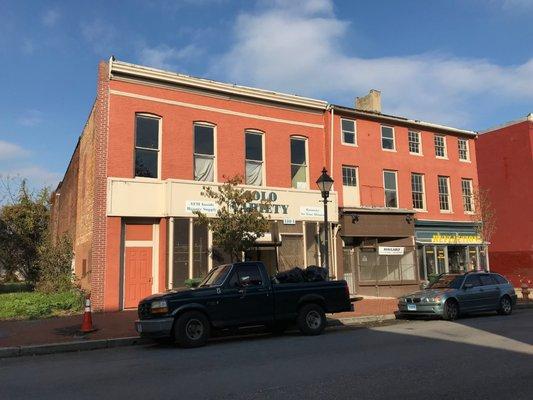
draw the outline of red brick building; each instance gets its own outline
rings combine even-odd
[[[204,276],[212,266],[228,261],[224,254],[213,246],[211,231],[193,222],[195,209],[214,214],[217,205],[200,195],[203,186],[221,184],[225,176],[242,175],[254,196],[272,198],[271,229],[245,257],[262,260],[272,270],[320,263],[323,247],[323,209],[315,182],[325,165],[336,182],[329,202],[331,275],[351,280],[353,289],[362,293],[396,294],[411,289],[429,274],[466,267],[471,246],[479,260],[485,247],[477,241],[469,212],[463,208],[471,199],[471,189],[476,183],[474,133],[383,114],[367,105],[372,96],[360,99],[358,109],[328,105],[326,101],[211,81],[112,60],[99,66],[97,97],[64,178],[55,193],[52,217],[56,235],[67,233],[74,237],[75,271],[90,292],[96,309],[112,310],[135,307],[140,297],[182,285],[186,279]],[[412,175],[419,174],[416,183],[417,195],[412,195]],[[466,180],[470,193],[461,187]],[[414,197],[420,209],[413,209]],[[462,263],[455,260],[462,254]]]
[[[490,240],[491,244],[489,249],[491,269],[506,275],[512,280],[515,286],[519,286],[521,278],[533,280],[533,211],[531,207],[531,199],[533,195],[533,114],[529,115],[523,118],[485,131],[480,134],[477,147],[478,169],[480,187],[486,190],[487,196],[495,214],[495,230]]]

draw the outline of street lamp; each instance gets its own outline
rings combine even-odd
[[[324,206],[324,233],[325,237],[324,244],[324,264],[329,276],[329,237],[327,205],[328,201],[329,193],[331,189],[334,182],[332,178],[328,175],[325,167],[324,167],[320,176],[316,182],[320,191],[322,195]]]

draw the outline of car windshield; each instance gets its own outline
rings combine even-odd
[[[199,286],[200,287],[218,286],[223,283],[232,265],[224,265],[214,268],[202,281]]]
[[[459,289],[465,276],[461,275],[441,275],[437,280],[428,286],[429,289],[452,288]]]

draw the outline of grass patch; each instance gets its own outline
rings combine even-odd
[[[28,292],[0,294],[0,320],[17,319],[34,319],[62,315],[73,314],[81,311],[83,307],[83,297],[82,293],[76,290],[58,293],[46,294],[38,292]]]

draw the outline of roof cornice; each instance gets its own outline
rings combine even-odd
[[[337,111],[358,117],[378,119],[379,120],[404,124],[435,130],[444,131],[452,133],[471,136],[475,137],[478,134],[474,131],[460,129],[447,126],[418,120],[414,120],[402,117],[367,111],[336,105],[331,105],[331,108]]]
[[[232,84],[224,83],[206,79],[193,77],[186,75],[143,66],[138,65],[115,60],[111,57],[109,64],[110,77],[112,80],[114,74],[126,75],[133,78],[157,81],[204,90],[246,97],[266,101],[319,110],[325,110],[329,104],[326,101],[260,89]]]

